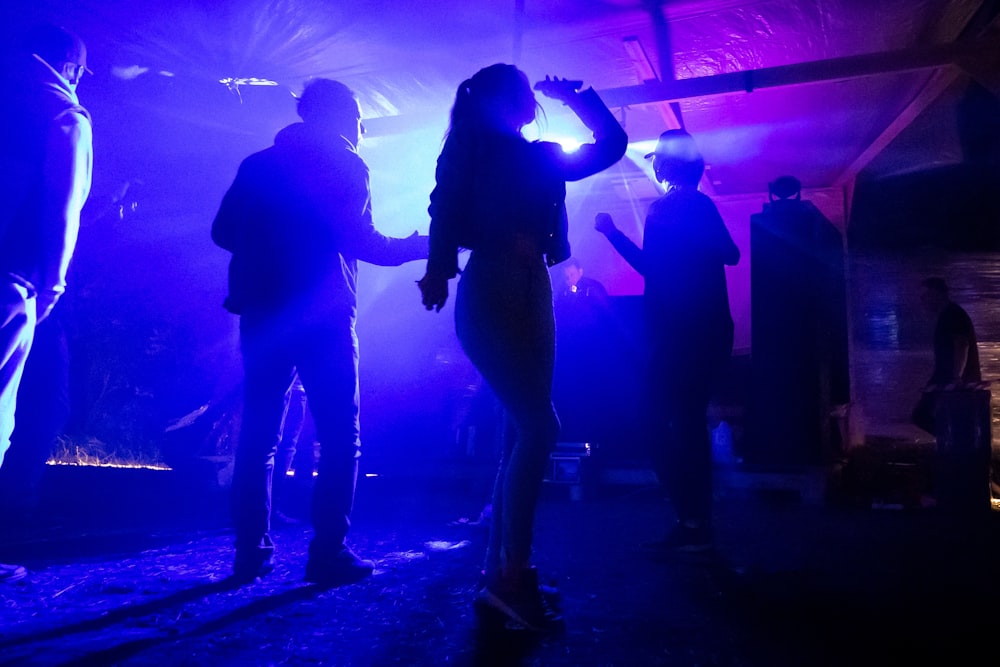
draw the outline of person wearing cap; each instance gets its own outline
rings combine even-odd
[[[428,240],[416,232],[405,238],[387,237],[374,228],[368,167],[357,152],[363,129],[359,102],[352,90],[339,81],[319,78],[307,83],[296,106],[302,121],[281,129],[272,146],[243,160],[211,226],[213,242],[232,253],[225,308],[240,316],[240,339],[244,370],[244,406],[232,485],[236,539],[233,578],[238,583],[250,582],[272,570],[274,546],[269,533],[273,469],[286,393],[297,370],[308,398],[322,454],[312,494],[313,537],[310,543],[305,579],[325,586],[355,582],[373,573],[373,562],[359,558],[345,543],[354,499],[360,449],[358,364],[359,354],[356,332],[358,261],[390,266],[428,257]]]
[[[0,186],[4,205],[0,210],[0,467],[3,463],[15,425],[17,394],[38,324],[44,322],[66,289],[66,277],[77,240],[81,212],[91,190],[93,157],[91,116],[77,98],[76,88],[87,69],[85,44],[78,36],[58,26],[44,25],[30,30],[11,56],[8,72],[11,76],[2,140],[4,148],[0,162]],[[25,577],[24,567],[0,564],[0,581],[13,581]]]
[[[647,433],[654,448],[657,474],[670,499],[677,519],[663,540],[644,545],[653,551],[703,551],[712,547],[712,459],[706,413],[712,394],[731,356],[734,330],[724,266],[737,264],[741,256],[712,200],[697,189],[704,170],[704,161],[692,137],[684,130],[668,130],[661,135],[654,151],[648,154],[656,179],[667,186],[665,194],[649,206],[641,248],[619,230],[608,213],[597,213],[594,227],[608,238],[615,250],[645,278],[644,303],[649,345],[644,394]]]

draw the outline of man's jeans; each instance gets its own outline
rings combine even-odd
[[[236,455],[233,482],[234,515],[237,550],[257,549],[268,542],[274,460],[278,445],[286,392],[297,369],[308,398],[321,448],[321,455],[313,492],[312,517],[315,534],[309,550],[311,556],[322,557],[340,550],[349,529],[360,453],[359,420],[358,349],[353,323],[349,321],[306,325],[272,318],[255,320],[245,314],[241,319],[241,344],[245,377],[243,418]]]
[[[16,397],[26,361],[31,348],[36,322],[35,300],[24,286],[0,277],[0,467],[10,444],[10,439],[14,428]]]

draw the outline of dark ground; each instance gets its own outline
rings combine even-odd
[[[566,486],[548,485],[537,520],[537,565],[561,590],[567,628],[563,635],[534,640],[522,633],[478,628],[472,605],[485,536],[483,527],[459,519],[478,516],[489,471],[458,463],[439,463],[361,480],[351,540],[359,553],[377,562],[376,576],[359,584],[327,590],[302,583],[308,528],[294,525],[276,530],[277,570],[261,582],[233,590],[224,583],[232,558],[225,492],[196,486],[171,472],[49,467],[42,511],[34,521],[7,518],[0,550],[0,562],[19,562],[30,568],[28,579],[0,588],[0,665],[526,665],[635,666],[1000,665],[1000,538],[995,513],[977,522],[960,520],[938,509],[874,510],[864,503],[849,505],[805,502],[797,494],[769,489],[748,491],[721,479],[717,508],[718,554],[656,562],[641,557],[636,545],[659,535],[670,509],[638,475],[629,483],[595,482],[575,501]]]

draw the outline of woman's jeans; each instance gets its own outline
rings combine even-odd
[[[526,567],[530,560],[535,512],[549,455],[558,437],[559,424],[551,399],[555,351],[555,334],[550,277],[541,258],[528,262],[473,253],[460,279],[456,300],[456,332],[465,352],[503,406],[507,426],[492,499],[492,522],[486,558],[487,576],[498,576],[502,571]]]

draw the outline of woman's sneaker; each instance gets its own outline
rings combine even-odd
[[[257,580],[271,573],[275,567],[273,558],[274,552],[274,545],[269,536],[265,536],[256,548],[237,548],[234,563],[233,572],[230,578],[231,582],[238,585],[253,583]]]
[[[503,582],[488,583],[479,590],[475,604],[477,611],[484,615],[490,613],[500,616],[508,629],[523,630],[540,633],[556,633],[565,630],[564,620],[557,606],[558,593],[554,588],[541,586],[538,581],[537,571],[531,567],[522,573],[521,580],[512,585],[507,585]]]

